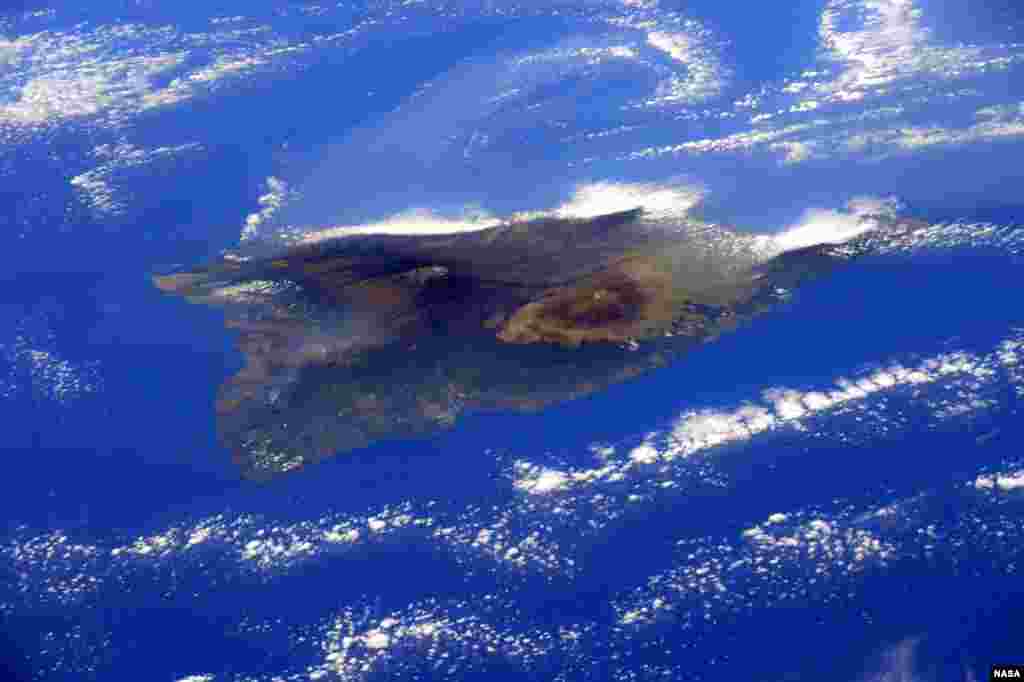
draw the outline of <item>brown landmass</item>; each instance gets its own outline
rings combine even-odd
[[[153,282],[163,291],[223,309],[245,364],[223,384],[215,401],[218,434],[248,477],[265,479],[384,438],[418,436],[452,425],[466,411],[492,409],[528,411],[585,395],[661,366],[772,306],[776,286],[793,286],[840,263],[827,247],[816,247],[762,262],[753,254],[742,254],[743,236],[696,223],[666,228],[647,224],[639,210],[580,220],[544,219],[454,235],[359,235],[297,246],[265,259],[221,261],[193,271],[156,277]]]

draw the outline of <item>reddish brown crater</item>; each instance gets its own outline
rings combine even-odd
[[[609,269],[573,285],[549,290],[539,299],[520,307],[501,327],[497,338],[510,343],[546,342],[572,346],[591,341],[622,342],[647,335],[652,328],[671,320],[675,311],[670,275],[658,269],[650,259],[636,258],[622,261]]]
[[[551,321],[561,321],[574,328],[596,328],[632,322],[636,320],[644,307],[650,300],[650,296],[633,280],[621,273],[610,273],[591,287],[585,287],[571,295],[557,298],[553,303],[542,308],[538,317]]]

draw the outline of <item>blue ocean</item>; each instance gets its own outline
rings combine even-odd
[[[992,664],[1023,664],[1024,405],[1024,206],[1019,193],[1024,132],[1024,24],[1016,4],[1001,0],[819,0],[772,4],[640,0],[281,2],[187,4],[150,0],[80,4],[30,1],[0,13],[0,361],[3,475],[0,479],[0,678],[15,680],[225,682],[409,680],[847,680],[854,682],[985,680]],[[868,251],[828,276],[798,287],[778,309],[653,372],[535,412],[472,412],[424,437],[385,439],[264,483],[246,480],[215,432],[215,392],[244,362],[222,312],[161,293],[151,278],[231,253],[254,254],[326,231],[425,233],[472,230],[518,215],[592,216],[638,207],[668,226],[691,217],[730,227],[778,250],[864,238],[875,216],[916,221],[913,231],[867,239]]]

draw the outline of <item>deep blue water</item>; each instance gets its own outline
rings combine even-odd
[[[456,432],[420,442],[381,444],[263,487],[239,482],[227,454],[212,445],[212,388],[239,363],[215,314],[161,298],[143,286],[142,273],[24,275],[4,303],[30,307],[40,291],[63,310],[56,330],[73,359],[76,349],[103,364],[103,398],[72,410],[8,401],[5,453],[9,463],[3,516],[31,529],[64,528],[73,537],[140,535],[227,509],[285,520],[417,500],[439,499],[500,506],[494,461],[479,454],[487,448],[526,453],[556,462],[579,455],[579,428],[596,440],[619,440],[622,426],[670,417],[677,404],[716,406],[766,384],[812,385],[867,358],[941,352],[944,338],[957,337],[960,346],[987,347],[999,339],[1016,298],[1011,282],[1016,267],[999,254],[963,253],[903,261],[879,257],[802,291],[790,310],[731,336],[662,372],[535,416],[472,416]],[[382,613],[425,597],[454,598],[506,588],[500,575],[467,576],[446,552],[415,544],[376,550],[357,560],[321,560],[293,575],[251,582],[237,577],[215,592],[217,561],[197,571],[186,563],[159,591],[131,581],[102,592],[102,606],[68,620],[65,608],[18,610],[7,618],[14,646],[30,656],[42,633],[83,627],[80,638],[101,638],[98,679],[128,679],[140,669],[151,679],[170,679],[196,669],[251,676],[283,668],[301,652],[279,633],[260,637],[234,635],[239,613],[300,628],[327,617],[347,600],[375,600]],[[729,456],[730,490],[671,501],[649,522],[651,512],[619,522],[606,540],[583,551],[588,563],[553,603],[549,585],[527,579],[513,587],[527,613],[605,621],[610,570],[616,584],[638,584],[670,560],[673,542],[690,537],[731,535],[784,507],[826,507],[836,498],[864,504],[950,489],[950,481],[1016,456],[1021,430],[1013,415],[1017,398],[1007,395],[1004,415],[989,416],[983,430],[999,429],[999,436],[981,447],[974,443],[979,427],[918,431],[851,445],[788,435]],[[1007,634],[1020,625],[1013,604],[1024,598],[1019,581],[983,561],[950,571],[912,562],[867,578],[852,598],[828,606],[816,603],[753,614],[712,634],[696,658],[682,657],[699,680],[702,659],[724,657],[714,670],[777,680],[859,668],[884,643],[924,631],[938,653],[930,679],[947,679],[965,666],[981,671],[990,660],[1013,660],[1018,642]],[[637,664],[665,659],[650,641],[627,653]],[[199,602],[187,597],[192,582],[206,592]],[[101,312],[116,300],[117,313]]]
[[[848,679],[983,679],[990,662],[1021,660],[1019,552],[1020,494],[980,499],[964,486],[981,473],[1016,471],[1021,464],[1020,386],[1002,377],[984,390],[992,403],[965,416],[934,418],[939,388],[872,397],[865,410],[809,416],[804,430],[782,428],[715,448],[663,475],[683,485],[611,514],[593,494],[622,498],[636,481],[567,496],[563,517],[513,487],[509,471],[517,458],[554,469],[593,467],[587,443],[611,443],[625,454],[649,432],[665,433],[682,411],[733,409],[773,386],[826,391],[835,379],[961,349],[984,356],[1024,323],[1019,294],[1020,255],[1003,246],[920,245],[908,253],[871,255],[797,292],[790,305],[660,371],[535,415],[472,414],[451,431],[417,441],[383,442],[264,485],[245,483],[215,438],[212,405],[217,386],[242,365],[219,312],[163,296],[148,284],[151,273],[181,264],[193,265],[236,245],[244,215],[256,210],[266,176],[284,175],[320,198],[301,208],[307,214],[376,217],[404,191],[430,198],[432,184],[455,184],[450,175],[377,195],[375,183],[410,170],[345,164],[347,134],[377,124],[422,83],[443,76],[458,60],[553,43],[575,31],[571,19],[541,16],[510,27],[492,17],[444,34],[417,34],[316,60],[300,76],[282,72],[173,109],[141,113],[124,134],[139,148],[202,139],[202,155],[132,182],[129,211],[99,218],[81,207],[66,180],[91,166],[89,152],[107,133],[72,121],[4,153],[5,184],[0,198],[6,266],[0,280],[0,326],[78,367],[96,367],[95,393],[58,401],[20,364],[6,357],[12,389],[3,399],[1,510],[7,547],[22,547],[59,529],[73,542],[100,548],[95,564],[68,558],[0,564],[0,655],[15,680],[177,680],[204,673],[218,680],[308,679],[305,668],[322,662],[324,630],[348,608],[362,629],[433,599],[440,613],[478,617],[514,633],[586,624],[577,646],[542,658],[477,656],[471,643],[450,645],[450,670],[415,652],[400,654],[379,679],[811,679],[827,675]],[[715,189],[707,205],[712,217],[758,230],[785,225],[811,206],[835,206],[836,198],[898,190],[910,213],[930,222],[1022,224],[1011,140],[993,164],[988,146],[956,153],[956,182],[942,184],[951,167],[942,150],[877,166],[827,162],[805,175],[764,158],[716,159],[696,168]],[[784,561],[774,574],[732,582],[712,621],[683,626],[672,618],[638,634],[618,624],[617,604],[661,574],[721,545],[743,552],[739,535],[777,511],[833,520],[919,497],[877,534],[903,544],[895,560],[848,573],[823,560],[835,579],[811,582],[805,560]],[[546,526],[576,564],[571,570],[515,569],[475,552],[470,542],[437,542],[410,534],[252,571],[239,557],[250,535],[195,551],[114,562],[110,550],[221,514],[262,527],[371,515],[402,504],[474,530],[506,516],[518,534]],[[818,49],[813,34],[823,1],[786,9],[697,2],[683,9],[729,39],[728,61],[738,72],[725,93],[742,93],[800,70]],[[494,189],[491,205],[547,205],[578,177],[547,172],[566,161],[554,151],[531,171],[497,167],[477,187]],[[150,5],[89,10],[88,18],[204,26],[210,8],[180,10]],[[916,638],[914,677],[894,678],[884,652]],[[67,600],[53,576],[99,577],[99,587]],[[652,161],[632,179],[653,180],[681,171],[676,158]],[[931,523],[940,529],[937,553],[918,551],[917,539]],[[334,191],[366,194],[365,204],[325,207]],[[629,173],[607,159],[588,173],[620,179]],[[974,25],[958,39],[979,40],[995,29]],[[62,9],[57,27],[75,26],[80,14]],[[311,35],[330,32],[329,20],[299,27]],[[698,614],[703,597],[685,593],[679,600]],[[972,391],[970,379],[955,380],[948,395]],[[993,23],[1013,11],[994,3]],[[650,144],[679,131],[654,129]],[[615,118],[599,100],[593,111]]]

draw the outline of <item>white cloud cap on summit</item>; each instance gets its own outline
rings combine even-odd
[[[774,240],[781,250],[785,251],[820,244],[833,244],[848,241],[876,227],[878,222],[872,218],[878,216],[892,216],[896,214],[900,204],[895,198],[857,197],[848,202],[844,210],[822,209],[808,209],[796,224],[775,236]]]

